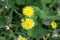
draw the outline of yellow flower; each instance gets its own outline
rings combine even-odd
[[[35,22],[34,21],[34,20],[27,18],[26,20],[21,23],[22,24],[22,28],[26,29],[27,30],[32,29],[30,28],[34,27]]]
[[[56,22],[51,22],[51,25],[54,30],[57,26]]]
[[[34,14],[34,9],[30,6],[25,6],[27,7],[23,8],[23,14],[28,17],[32,17]]]
[[[27,40],[27,38],[23,37],[19,37],[18,40]]]

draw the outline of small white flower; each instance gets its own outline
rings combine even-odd
[[[20,34],[19,37],[22,37]]]
[[[5,6],[6,9],[9,7]]]
[[[7,25],[6,24],[6,29],[9,30],[11,28]]]
[[[57,34],[53,34],[52,37],[53,38],[58,37],[58,35]]]
[[[21,19],[22,22],[24,22],[24,19]]]

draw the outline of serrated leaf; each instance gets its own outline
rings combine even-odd
[[[35,14],[41,18],[45,18],[46,16],[46,15],[44,11],[37,7],[33,7],[35,11]]]
[[[28,35],[30,36],[38,39],[41,38],[49,33],[49,31],[42,28],[43,27],[38,25],[36,26],[30,30],[28,30]]]

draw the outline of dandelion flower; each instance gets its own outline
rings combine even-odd
[[[31,6],[27,6],[22,9],[24,10],[22,10],[24,15],[28,17],[32,17],[34,14],[34,10]]]
[[[57,26],[56,22],[51,22],[51,25],[54,30]]]
[[[32,28],[33,27],[34,27],[35,22],[33,22],[35,21],[29,18],[26,19],[26,20],[21,23],[22,24],[22,28],[26,29],[27,30]]]
[[[23,37],[19,37],[18,40],[27,40],[27,38]]]

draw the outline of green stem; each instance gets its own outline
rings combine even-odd
[[[10,1],[6,0],[6,3],[5,1],[6,5],[10,5],[10,7],[11,9],[21,17],[23,16],[23,15],[19,13],[19,12],[12,7],[11,6],[9,3],[9,2]]]
[[[18,12],[18,11],[11,7],[12,10],[20,16],[22,17],[23,15]]]

